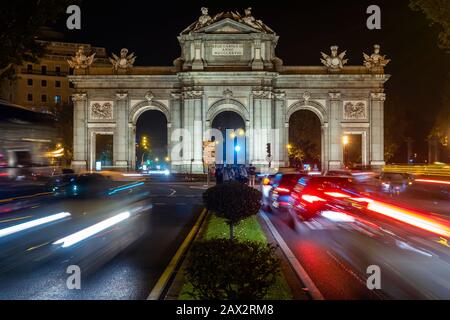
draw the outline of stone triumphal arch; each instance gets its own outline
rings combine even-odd
[[[390,77],[384,73],[384,67],[389,61],[379,53],[381,49],[376,45],[373,55],[365,55],[360,66],[346,66],[345,53],[339,53],[339,48],[332,45],[330,54],[322,53],[321,66],[284,66],[282,60],[274,54],[279,37],[272,29],[253,17],[250,8],[244,14],[225,12],[210,16],[207,9],[203,8],[199,19],[180,33],[178,38],[182,52],[171,67],[147,67],[133,66],[135,57],[126,50],[121,51],[120,58],[115,55],[110,68],[88,63],[83,58],[90,54],[80,50],[71,62],[76,65],[76,72],[70,79],[77,91],[73,96],[74,108],[74,169],[95,169],[95,144],[98,134],[113,135],[113,165],[126,171],[135,168],[136,122],[140,115],[147,110],[157,110],[163,113],[167,120],[168,142],[168,153],[173,171],[186,171],[189,166],[196,172],[203,172],[202,148],[215,117],[223,111],[233,111],[243,118],[246,129],[247,161],[258,166],[267,166],[266,143],[272,143],[273,166],[288,166],[287,144],[289,140],[289,120],[292,114],[299,110],[309,110],[319,117],[321,127],[322,169],[340,168],[343,164],[342,136],[352,134],[362,135],[362,164],[376,166],[384,165],[384,151],[383,138],[384,84]],[[182,138],[183,132],[189,132],[189,139]],[[181,144],[184,152],[173,151]]]

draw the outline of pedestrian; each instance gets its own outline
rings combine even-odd
[[[250,187],[254,187],[255,186],[256,174],[256,168],[252,165],[254,164],[250,164],[248,172],[249,180],[249,185]]]
[[[224,175],[223,174],[223,167],[217,167],[215,171],[216,183],[217,184],[222,184],[223,182]]]

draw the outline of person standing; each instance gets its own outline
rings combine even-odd
[[[254,187],[255,186],[256,174],[256,168],[252,165],[254,164],[250,164],[249,171],[248,169],[249,185],[250,187]]]

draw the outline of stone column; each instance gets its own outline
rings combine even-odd
[[[115,116],[116,126],[113,139],[114,139],[114,165],[122,170],[127,170],[129,167],[128,156],[130,141],[129,142],[128,121],[128,93],[124,92],[117,92],[116,97]]]
[[[177,143],[174,135],[175,131],[182,128],[181,109],[181,95],[178,93],[172,93],[170,102],[171,118],[170,129],[168,124],[168,155],[170,158],[171,166],[171,170],[180,171],[178,163],[176,164],[171,162],[175,159],[172,159],[172,151],[176,143]],[[173,138],[176,141],[172,141]]]
[[[371,93],[370,110],[371,119],[370,134],[370,165],[374,167],[379,167],[385,165],[384,156],[384,103],[386,96],[384,93]]]
[[[285,128],[286,121],[285,100],[286,96],[285,93],[275,93],[274,96],[274,105],[275,109],[274,111],[276,136],[275,147],[275,159],[276,165],[280,167],[284,167],[288,166],[288,162],[287,147],[288,142],[286,139],[285,133],[286,127]]]
[[[184,171],[190,171],[192,164],[192,172],[199,173],[203,172],[202,151],[203,144],[202,119],[202,101],[203,91],[192,90],[184,93],[183,108],[183,127],[189,136],[183,138],[183,160],[182,162]]]
[[[264,69],[264,65],[262,60],[261,51],[261,40],[257,39],[254,41],[253,47],[254,45],[254,58],[252,62],[252,70],[262,70]]]
[[[73,159],[71,164],[73,169],[78,171],[87,169],[88,151],[88,137],[87,132],[88,114],[87,93],[76,93],[72,95],[72,100],[74,104],[74,127],[73,150]]]
[[[329,107],[329,122],[328,135],[329,139],[328,168],[323,168],[326,170],[340,169],[343,163],[343,157],[342,134],[340,120],[341,122],[342,99],[341,101],[342,96],[340,92],[330,92],[329,95],[330,102]]]
[[[261,96],[257,94],[261,92],[253,91],[253,110],[254,110],[252,134],[253,149],[251,163],[254,165],[260,164],[263,160],[261,155],[263,149],[262,145],[263,141],[261,134],[262,122],[262,105]]]
[[[203,92],[199,91],[194,93],[194,108],[193,141],[193,157],[194,161],[193,165],[195,168],[196,172],[203,172],[203,124],[202,120]]]
[[[204,68],[204,62],[202,58],[202,43],[200,39],[194,41],[194,58],[192,64],[192,70],[203,70]]]
[[[130,170],[134,171],[136,168],[136,127],[132,122],[128,122],[128,135],[129,139],[128,150],[128,161]]]
[[[321,136],[322,134],[321,143],[321,168],[322,172],[326,170],[327,168],[329,156],[329,150],[328,146],[329,142],[329,133],[328,129],[329,129],[328,123],[324,123],[321,127]]]

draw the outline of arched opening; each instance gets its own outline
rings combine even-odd
[[[233,111],[223,111],[214,118],[212,124],[212,128],[221,132],[221,137],[216,137],[213,132],[211,141],[216,141],[217,145],[216,152],[216,162],[219,164],[246,164],[247,156],[246,128],[244,119],[237,113]],[[220,150],[222,150],[222,159],[220,159]]]
[[[289,141],[287,146],[290,166],[294,167],[303,168],[314,170],[314,169],[321,170],[321,160],[322,156],[321,152],[322,148],[322,136],[321,121],[315,113],[309,110],[298,110],[291,115],[289,119]]]
[[[135,161],[137,170],[141,170],[145,171],[152,170],[164,170],[169,169],[170,161],[168,153],[168,143],[167,118],[163,112],[156,110],[148,110],[139,115],[139,117],[136,122],[136,134],[135,138],[136,152],[136,157]]]

